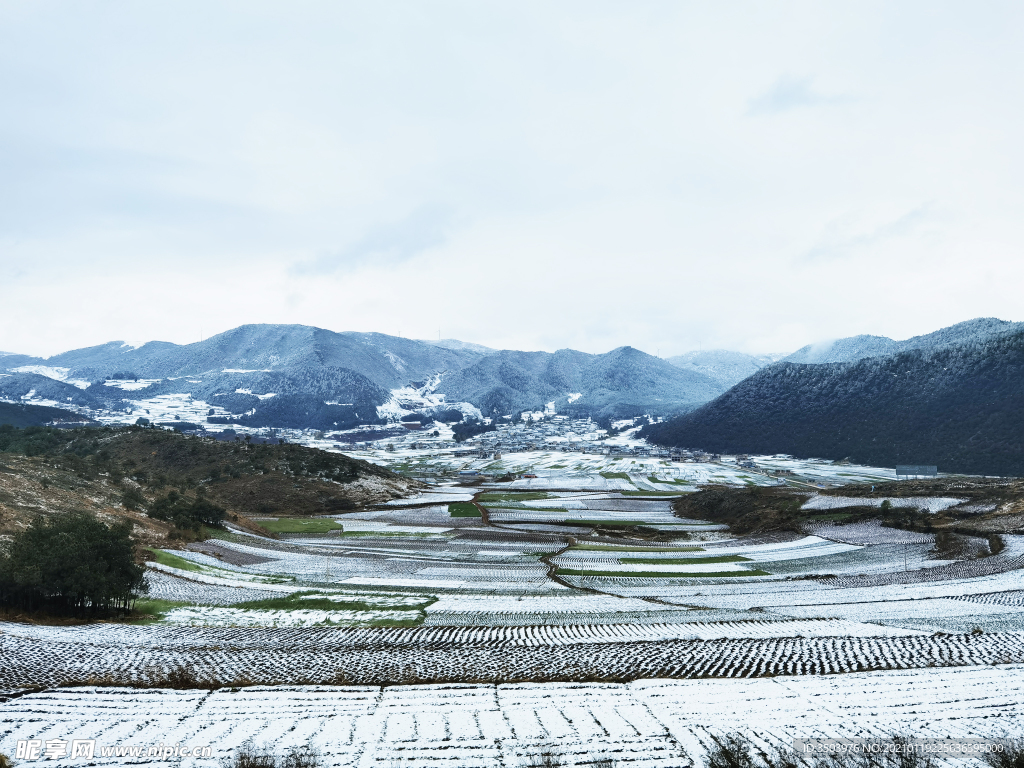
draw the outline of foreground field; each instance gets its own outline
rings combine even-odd
[[[320,752],[324,766],[400,766],[540,766],[548,753],[564,766],[592,765],[602,759],[633,768],[677,768],[702,764],[716,736],[741,731],[761,747],[787,747],[793,738],[882,737],[898,734],[929,738],[993,738],[1024,735],[1024,665],[745,680],[645,680],[627,684],[588,683],[369,687],[365,686],[319,686],[206,690],[200,691],[72,688],[29,694],[0,703],[0,752],[14,753],[17,739],[97,739],[97,747],[172,744],[213,747],[213,756],[205,761],[186,757],[181,766],[216,766],[247,738],[278,753],[309,744]],[[97,764],[123,763],[125,758],[99,758]],[[131,762],[158,762],[144,756]]]
[[[894,493],[892,507],[916,523],[913,530],[884,525],[873,511],[883,499],[792,487],[752,485],[737,477],[741,493],[771,500],[781,488],[789,524],[733,535],[721,519],[698,519],[684,504],[709,496],[684,489],[686,503],[624,480],[600,475],[591,482],[564,476],[552,487],[508,483],[416,485],[414,495],[348,511],[288,515],[252,514],[248,529],[232,523],[209,540],[147,549],[150,591],[140,623],[52,627],[0,622],[0,710],[0,752],[16,738],[92,732],[125,744],[130,739],[211,743],[221,757],[251,735],[279,750],[312,741],[332,765],[536,765],[543,751],[555,751],[564,764],[590,764],[607,756],[619,765],[680,766],[700,760],[712,735],[741,727],[768,745],[799,735],[881,736],[900,731],[932,736],[1024,734],[1018,701],[1024,674],[1024,536],[1008,514],[998,535],[957,533],[940,546],[931,520],[976,526],[994,504],[944,491]]]
[[[85,684],[206,687],[281,684],[326,684],[501,683],[533,681],[629,681],[647,678],[729,678],[827,674],[857,671],[1024,663],[1024,635],[1017,633],[950,635],[922,635],[879,629],[876,636],[861,635],[856,624],[805,621],[777,623],[748,622],[687,631],[688,624],[633,628],[589,627],[586,632],[563,628],[257,628],[109,627],[51,628],[0,623],[1,688],[13,691],[34,687]],[[718,636],[708,640],[678,639],[696,634]]]

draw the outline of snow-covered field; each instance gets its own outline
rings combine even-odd
[[[855,673],[844,675],[738,680],[643,680],[630,683],[569,683],[482,685],[449,684],[381,687],[359,686],[278,686],[208,691],[75,688],[41,691],[0,703],[0,752],[14,754],[18,739],[96,739],[96,764],[124,763],[125,758],[100,758],[100,747],[176,744],[212,748],[211,757],[183,759],[181,766],[216,766],[246,739],[279,754],[309,744],[319,751],[324,766],[450,766],[541,765],[543,753],[555,754],[562,765],[590,765],[607,758],[617,766],[678,768],[702,763],[716,736],[740,731],[762,746],[788,747],[793,738],[882,737],[898,734],[927,738],[993,738],[1024,735],[1024,665],[1001,666]],[[141,757],[131,762],[160,762],[159,758]]]
[[[292,535],[276,543],[249,536],[215,543],[219,553],[184,551],[176,554],[194,564],[191,571],[153,564],[152,597],[184,603],[162,614],[161,623],[203,626],[279,626],[392,624],[518,626],[592,626],[612,624],[680,624],[799,619],[849,620],[870,628],[881,636],[894,629],[936,632],[1024,631],[1024,617],[1016,600],[998,596],[1024,592],[1024,537],[1005,535],[1006,549],[998,555],[971,561],[937,560],[932,552],[932,536],[879,526],[873,521],[844,525],[818,524],[814,534],[761,544],[729,539],[723,531],[702,532],[706,524],[673,517],[668,502],[608,492],[546,492],[544,498],[516,495],[504,485],[483,495],[489,518],[451,518],[446,502],[339,514],[343,530],[320,536]],[[570,538],[596,525],[642,523],[686,538],[649,547],[570,545]],[[301,611],[295,605],[235,606],[303,592],[362,605]],[[473,497],[460,489],[438,487],[420,495],[426,501]]]
[[[150,563],[151,597],[166,601],[150,626],[39,627],[0,623],[0,690],[84,683],[160,685],[187,674],[204,685],[242,688],[236,693],[168,694],[168,711],[184,706],[167,738],[189,740],[215,733],[224,750],[257,731],[276,749],[313,741],[334,765],[444,764],[513,763],[555,743],[577,762],[610,752],[620,764],[681,765],[681,750],[697,756],[712,732],[733,715],[701,721],[702,709],[670,699],[661,710],[657,692],[638,705],[635,691],[679,690],[708,702],[708,712],[750,710],[744,691],[782,709],[772,722],[739,718],[767,743],[854,723],[857,735],[879,735],[896,727],[974,735],[995,724],[967,718],[966,686],[981,680],[994,691],[1003,669],[1024,676],[1024,536],[1006,535],[1004,551],[975,561],[936,560],[931,536],[882,527],[875,522],[814,525],[812,535],[782,534],[769,539],[736,539],[704,521],[675,518],[666,498],[623,494],[607,486],[655,483],[649,477],[550,474],[528,495],[517,495],[509,482],[476,489],[436,486],[405,503],[335,515],[342,527],[321,535],[289,534],[275,540],[234,533],[175,554],[174,566]],[[886,669],[894,701],[915,686],[948,709],[899,712],[862,699],[823,704],[831,688],[806,676],[848,674],[824,679],[876,679],[861,672]],[[0,704],[0,716],[29,729],[61,722],[42,693]],[[76,732],[132,734],[137,726],[84,714]],[[283,726],[260,724],[259,696],[284,698]],[[380,704],[409,695],[429,711],[402,710],[402,717],[380,716]],[[610,527],[661,528],[663,541],[624,540]],[[482,517],[453,517],[449,504],[475,499],[485,508]],[[1003,729],[1024,729],[1018,712],[993,703]],[[33,724],[10,714],[30,702],[44,715]],[[545,701],[542,710],[523,705],[507,691]],[[345,696],[361,703],[363,715],[343,715]],[[429,683],[435,687],[366,689],[354,686]],[[231,701],[239,704],[235,719],[216,719]],[[586,690],[589,697],[578,714],[571,692]],[[814,703],[788,691],[805,684]],[[253,689],[267,683],[310,688]],[[110,690],[80,694],[101,702]],[[492,687],[526,679],[538,685]],[[124,697],[164,695],[123,690]],[[719,678],[766,678],[743,683]]]
[[[855,507],[881,507],[886,500],[894,508],[901,508],[922,510],[932,513],[936,513],[965,502],[967,499],[948,497],[920,497],[910,498],[874,499],[859,497],[854,497],[815,495],[803,503],[802,510],[828,510]]]

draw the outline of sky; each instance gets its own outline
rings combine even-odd
[[[906,338],[981,315],[1024,321],[1024,6],[1018,2],[657,2],[436,0],[351,2],[62,2],[0,1],[0,350],[45,356],[111,340],[192,342],[246,323],[293,323],[418,338],[455,338],[499,348],[601,352],[627,344],[664,357],[695,349],[724,348],[753,353],[789,352],[811,342],[864,333]]]

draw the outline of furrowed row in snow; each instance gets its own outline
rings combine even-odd
[[[424,627],[403,633],[396,629],[327,630],[213,629],[189,630],[187,636],[163,644],[153,637],[129,643],[34,637],[7,633],[0,635],[0,656],[9,661],[0,670],[0,688],[86,684],[195,687],[253,684],[393,684],[453,682],[484,683],[580,680],[626,681],[647,678],[699,678],[829,674],[852,671],[1024,663],[1024,635],[1016,633],[886,637],[799,637],[748,639],[587,642],[551,643],[582,627],[544,627],[521,628],[476,628]],[[510,629],[533,633],[535,645],[500,638]]]

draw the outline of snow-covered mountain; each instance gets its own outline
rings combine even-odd
[[[784,361],[766,366],[716,399],[687,414],[644,429],[643,436],[657,443],[727,453],[791,454],[800,457],[847,459],[874,466],[892,466],[899,463],[937,465],[941,471],[1020,476],[1024,471],[1024,377],[1024,325],[982,318],[894,344],[902,347],[890,354],[875,354],[848,361],[802,364]],[[860,349],[878,349],[880,345],[856,340],[875,337],[856,337],[835,348],[850,353],[861,343]]]
[[[721,349],[693,351],[665,359],[669,363],[685,370],[689,370],[711,378],[726,390],[740,381],[755,373],[765,366],[782,358],[783,354],[753,355]]]
[[[246,325],[186,346],[156,340],[137,347],[118,341],[62,353],[46,359],[14,356],[0,358],[0,400],[101,410],[132,417],[294,428],[338,429],[396,419],[408,411],[432,415],[453,410],[472,415],[542,409],[550,403],[578,414],[611,415],[647,413],[669,415],[689,410],[721,393],[725,388],[700,373],[682,370],[627,346],[599,356],[566,349],[556,353],[498,351],[458,340],[420,341],[374,333],[338,332],[298,325]]]
[[[992,318],[976,318],[923,335],[900,341],[880,336],[862,335],[808,345],[783,358],[784,362],[818,364],[855,361],[866,358],[892,354],[913,349],[931,349],[947,344],[977,341],[1024,329],[1024,323],[1015,323]]]
[[[491,415],[552,408],[572,415],[611,418],[648,414],[668,417],[694,410],[740,382],[776,366],[774,355],[756,356],[722,350],[689,353],[666,361],[627,346],[597,355],[566,349],[554,353],[496,350],[455,340],[421,341],[375,333],[337,332],[301,325],[244,325],[200,342],[181,345],[156,340],[137,347],[118,341],[66,352],[44,359],[14,354],[0,356],[0,401],[72,408],[106,420],[125,421],[141,417],[159,421],[334,430],[398,419],[415,412],[426,416]],[[845,362],[915,350],[930,350],[993,339],[1024,329],[1024,324],[981,317],[902,342],[875,336],[859,336],[804,348],[783,359],[787,362],[816,363]]]
[[[596,355],[565,349],[554,353],[538,352],[502,351],[485,357],[464,369],[442,378],[437,390],[456,400],[466,400],[480,407],[484,414],[503,413],[543,408],[549,402],[560,412],[569,412],[605,417],[627,417],[641,414],[670,415],[690,410],[723,392],[726,388],[701,373],[679,369],[660,359],[630,347],[622,347],[607,353]]]
[[[498,350],[482,345],[453,339],[440,339],[438,340],[424,340],[424,343],[452,350],[477,352],[483,354],[492,354]]]

